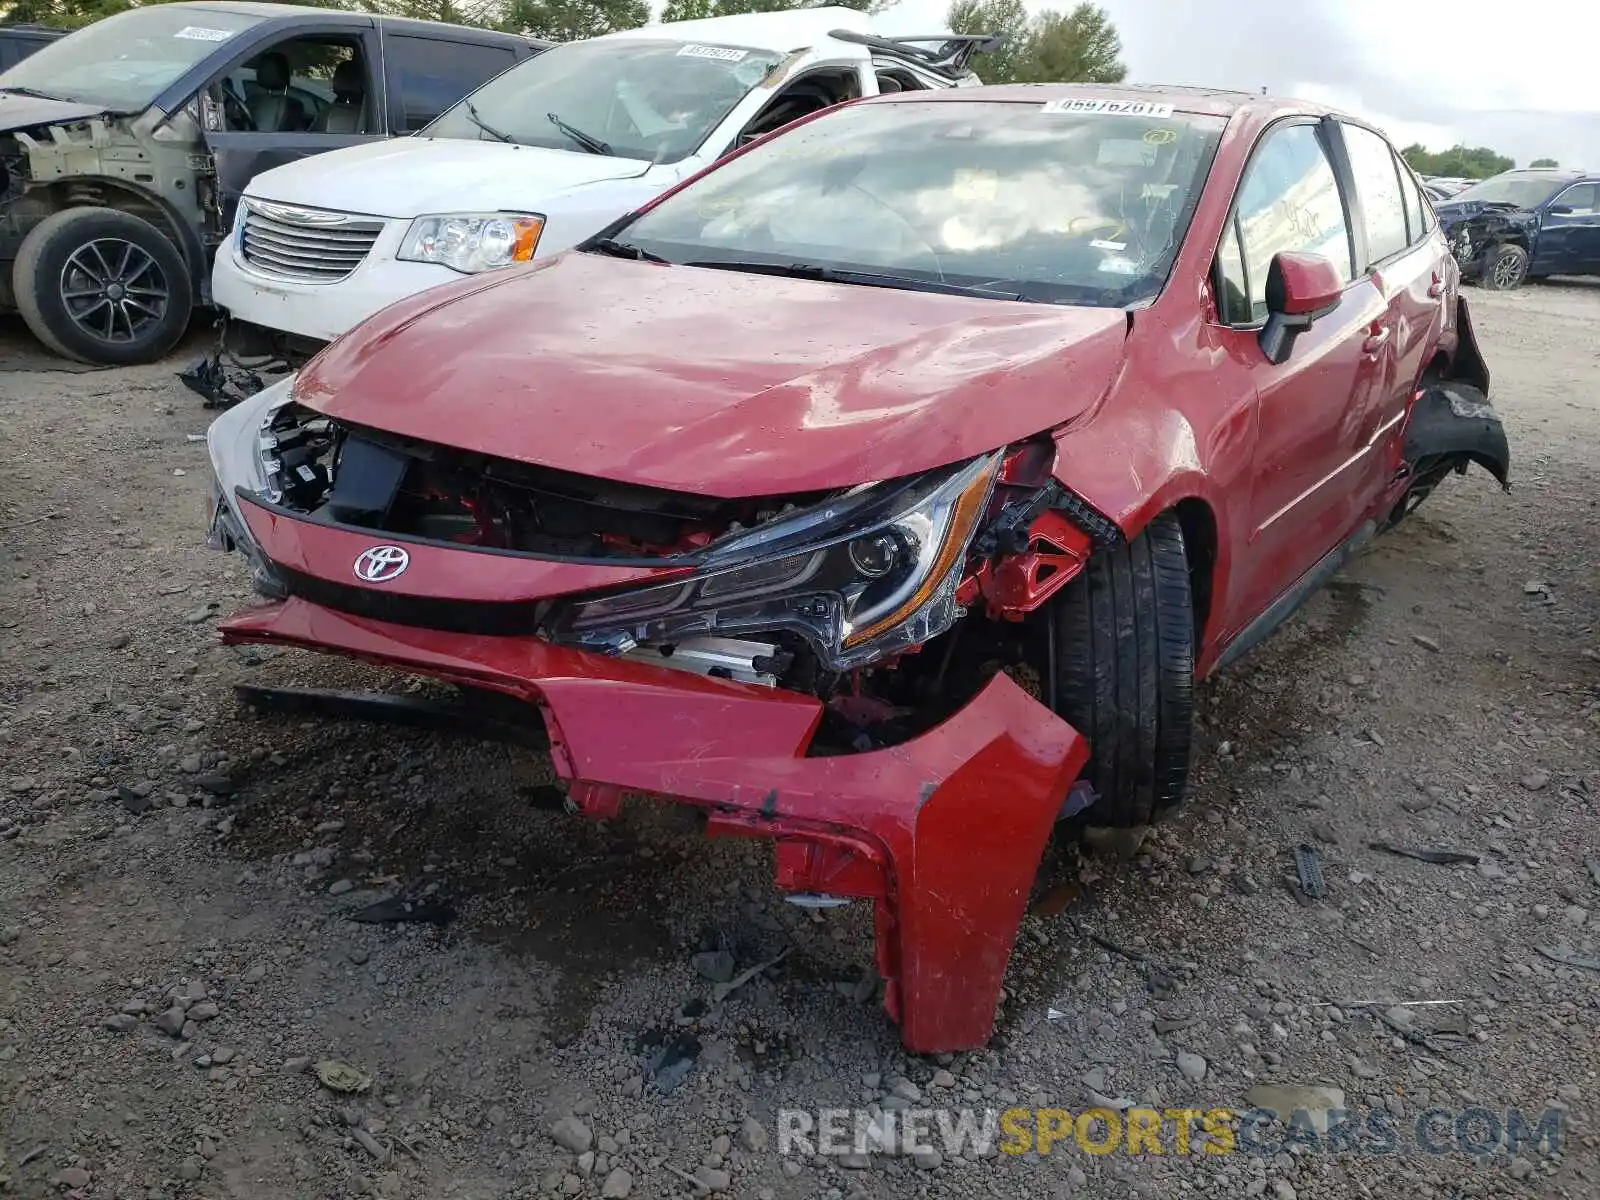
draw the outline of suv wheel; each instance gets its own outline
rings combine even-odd
[[[1528,252],[1521,247],[1513,244],[1502,244],[1488,253],[1480,284],[1487,290],[1513,290],[1526,280],[1529,264]]]
[[[39,340],[64,357],[102,365],[123,365],[153,361],[170,350],[186,330],[193,307],[189,274],[181,253],[157,227],[134,215],[114,209],[79,207],[55,213],[31,230],[21,245],[14,268],[13,283],[16,302],[26,324]]]
[[[1056,706],[1061,716],[1091,741],[1091,757],[1084,775],[1100,797],[1087,814],[1091,824],[1121,827],[1142,826],[1181,804],[1186,794],[1194,714],[1195,622],[1184,536],[1176,516],[1165,512],[1125,546],[1091,555],[1081,574],[1064,588],[1049,616],[1056,626]]]

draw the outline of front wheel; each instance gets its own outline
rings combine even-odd
[[[102,365],[126,365],[153,361],[171,350],[187,328],[192,308],[191,284],[182,254],[159,228],[135,215],[113,209],[81,207],[54,213],[29,232],[21,245],[13,271],[13,289],[22,318],[36,337],[53,351],[71,359]]]
[[[1480,284],[1487,290],[1514,290],[1526,280],[1529,266],[1528,252],[1518,245],[1504,244],[1488,252]]]
[[[1055,644],[1055,696],[1058,713],[1091,741],[1091,757],[1084,776],[1100,796],[1087,815],[1092,824],[1125,827],[1145,825],[1181,804],[1187,791],[1194,713],[1194,676],[1197,634],[1183,529],[1173,513],[1161,514],[1126,545],[1092,554],[1080,575],[1065,587],[1050,612]]]

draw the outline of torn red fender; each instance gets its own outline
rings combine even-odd
[[[886,981],[885,1004],[909,1051],[927,1053],[977,1048],[988,1041],[1006,968],[1045,843],[1089,749],[1085,739],[1002,674],[995,677],[959,712],[925,734],[895,747],[859,754],[805,757],[822,706],[814,698],[551,646],[534,638],[480,637],[386,624],[291,600],[235,616],[221,626],[224,642],[268,642],[336,653],[519,695],[541,707],[551,740],[553,760],[579,806],[595,817],[610,814],[625,791],[704,806],[711,834],[771,837],[776,842],[776,881],[780,889],[873,899],[878,966]]]

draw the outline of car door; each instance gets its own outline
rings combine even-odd
[[[1531,273],[1537,275],[1586,273],[1600,269],[1600,183],[1585,182],[1572,185],[1553,198],[1543,212]]]
[[[370,24],[353,21],[348,25],[317,24],[314,32],[303,31],[253,47],[243,59],[233,60],[200,90],[203,137],[213,159],[217,181],[219,228],[229,229],[238,200],[251,179],[265,171],[305,157],[385,137],[387,124],[377,72],[378,43]],[[310,92],[307,83],[326,89],[337,73],[342,88],[359,86],[356,128],[333,131],[320,126],[321,109],[304,120],[304,105],[297,103],[279,111],[301,111],[301,119],[275,120],[265,129],[252,116],[247,98],[240,95],[235,82],[241,68],[248,68],[260,89],[261,61],[272,54],[284,58],[291,76],[284,87],[275,79],[267,92],[293,100],[297,92]]]
[[[1432,235],[1433,218],[1410,171],[1381,134],[1349,121],[1338,122],[1360,220],[1356,246],[1365,248],[1363,269],[1383,298],[1385,313],[1368,334],[1380,347],[1381,382],[1363,408],[1353,414],[1355,438],[1364,455],[1351,471],[1349,482],[1362,512],[1384,491],[1397,464],[1404,422],[1421,375],[1437,345],[1449,312],[1449,289],[1456,277],[1443,262],[1443,249]]]
[[[1241,178],[1229,223],[1219,246],[1214,283],[1221,342],[1227,357],[1218,367],[1237,376],[1229,390],[1255,389],[1257,426],[1249,503],[1249,543],[1236,565],[1241,615],[1258,614],[1350,533],[1357,518],[1349,477],[1361,458],[1362,417],[1383,381],[1384,347],[1373,339],[1387,312],[1383,296],[1368,275],[1355,273],[1356,248],[1345,188],[1333,168],[1326,124],[1307,119],[1277,123],[1262,135]],[[1266,277],[1273,257],[1280,252],[1316,253],[1332,261],[1347,284],[1336,307],[1299,336],[1287,361],[1275,365],[1264,356],[1257,337],[1267,316]]]

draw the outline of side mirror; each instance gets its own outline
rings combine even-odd
[[[1333,262],[1320,255],[1297,252],[1280,252],[1271,259],[1264,292],[1269,315],[1259,334],[1259,345],[1269,362],[1279,366],[1288,359],[1298,336],[1338,306],[1345,284]]]
[[[1575,210],[1571,205],[1561,204],[1551,206],[1546,210],[1549,215],[1572,215]]]

